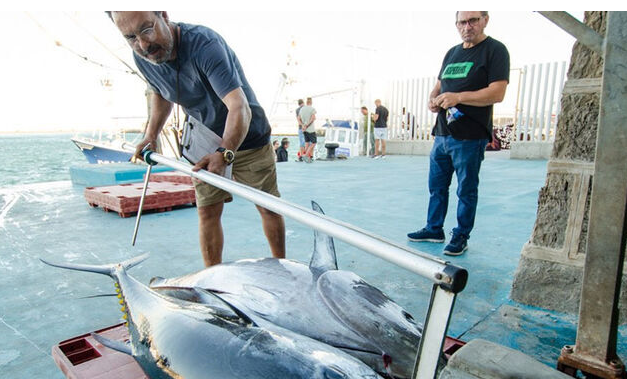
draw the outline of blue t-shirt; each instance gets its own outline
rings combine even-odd
[[[510,60],[508,51],[502,43],[488,36],[485,40],[470,48],[464,49],[462,44],[456,45],[448,51],[443,61],[438,78],[441,83],[441,93],[450,92],[476,91],[488,87],[490,83],[502,80],[509,81]],[[492,122],[493,106],[478,107],[461,104],[455,107],[465,115],[449,124],[446,119],[446,110],[442,110],[438,113],[436,125],[433,131],[434,135],[442,136],[451,135],[455,138],[463,140],[470,139],[492,139]]]
[[[175,60],[156,65],[146,61],[134,53],[135,63],[154,90],[167,100],[181,105],[185,113],[200,121],[221,137],[223,136],[228,109],[221,99],[234,89],[241,87],[248,101],[252,116],[247,135],[238,150],[244,150],[261,147],[269,143],[271,130],[266,116],[246,78],[239,61],[235,54],[218,33],[204,26],[179,23],[180,31],[180,42]]]

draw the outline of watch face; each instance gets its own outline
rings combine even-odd
[[[225,161],[229,164],[233,162],[235,157],[233,151],[229,150],[225,150],[224,153],[224,157]]]

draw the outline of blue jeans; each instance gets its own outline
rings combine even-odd
[[[302,148],[306,147],[305,146],[305,141],[304,134],[301,128],[299,126],[298,132],[299,142],[299,146]]]
[[[430,197],[428,209],[427,229],[434,231],[442,230],[447,212],[449,196],[449,189],[454,171],[458,181],[457,194],[458,198],[457,217],[458,226],[453,229],[453,235],[462,234],[468,237],[474,225],[478,196],[479,172],[488,140],[484,139],[478,140],[457,140],[450,136],[436,136],[430,156],[429,181],[429,187]]]

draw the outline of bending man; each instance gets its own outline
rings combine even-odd
[[[221,36],[204,26],[170,22],[167,12],[109,12],[110,16],[132,49],[137,66],[152,88],[150,116],[145,138],[137,147],[136,157],[147,144],[155,150],[157,137],[164,125],[175,103],[180,105],[186,114],[199,122],[206,133],[215,133],[221,143],[210,151],[204,151],[194,164],[193,171],[203,169],[223,176],[228,165],[232,165],[233,178],[237,181],[279,197],[273,151],[270,141],[270,128],[267,118],[247,80],[237,57]],[[194,180],[199,218],[200,245],[205,267],[222,262],[223,238],[221,219],[224,203],[233,200],[229,193],[200,181]],[[263,228],[274,257],[285,258],[285,228],[282,216],[261,207],[257,206],[261,216]]]

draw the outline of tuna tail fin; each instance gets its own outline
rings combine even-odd
[[[66,263],[58,263],[50,262],[40,258],[41,261],[46,264],[51,266],[56,267],[73,270],[97,273],[109,276],[113,278],[114,277],[113,272],[116,267],[121,266],[126,270],[131,268],[137,265],[147,259],[149,255],[148,253],[129,259],[117,264],[93,265],[84,264]]]
[[[338,270],[336,254],[333,239],[333,238],[324,233],[314,230],[314,249],[311,260],[309,264],[310,268],[318,270],[322,272],[330,270]],[[313,199],[311,202],[313,210],[319,213],[324,214],[323,210]]]
[[[130,343],[126,343],[121,341],[113,340],[102,336],[95,333],[91,333],[91,337],[95,339],[98,342],[110,349],[123,353],[127,354],[132,356],[132,349]]]

